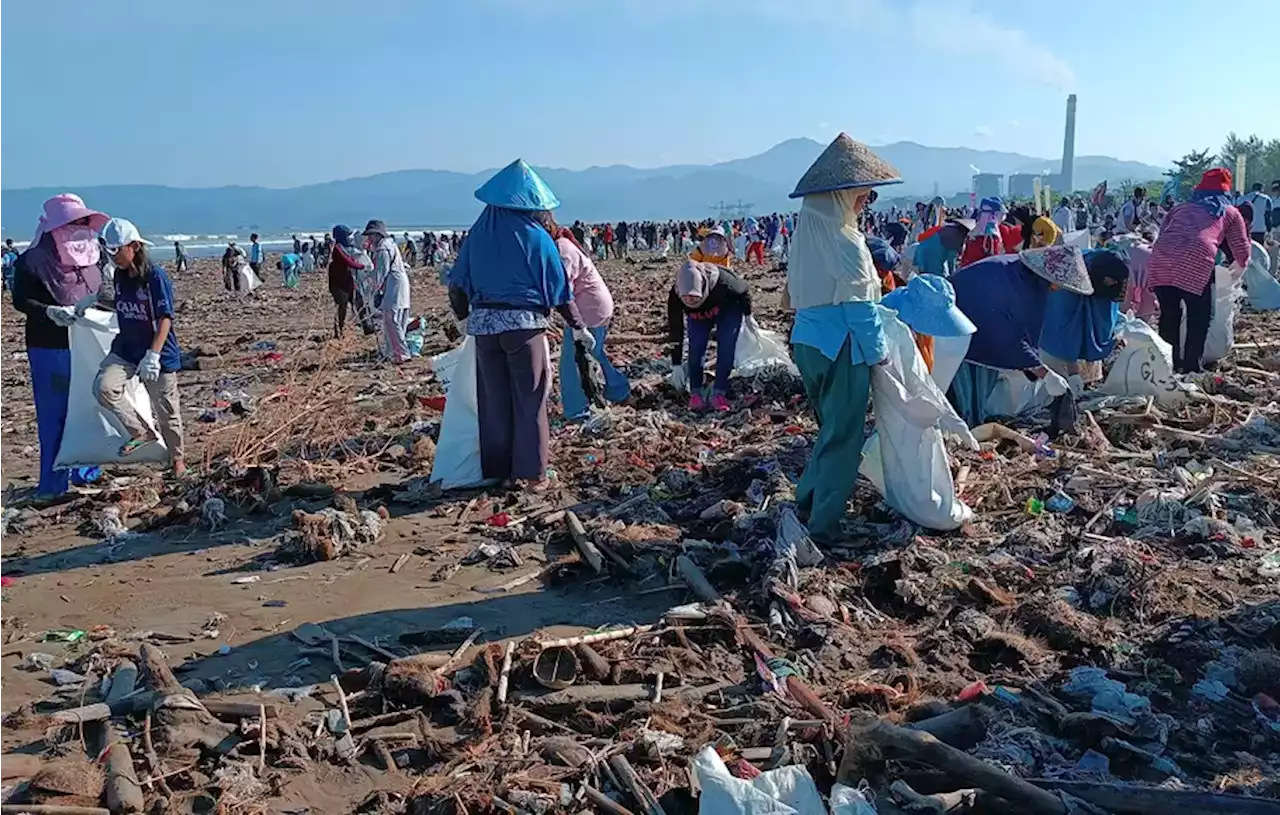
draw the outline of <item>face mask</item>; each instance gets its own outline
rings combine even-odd
[[[55,228],[52,232],[60,263],[65,266],[82,267],[96,265],[101,253],[96,232],[87,226],[73,224]]]

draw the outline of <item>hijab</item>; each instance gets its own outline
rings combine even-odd
[[[1061,231],[1055,222],[1045,216],[1040,216],[1033,221],[1031,228],[1035,237],[1039,238],[1041,242],[1040,246],[1049,246],[1057,244],[1061,238]]]
[[[97,264],[100,255],[96,236],[90,231],[93,252],[85,248],[77,230],[87,228],[71,226],[72,231],[63,236],[77,245],[70,246],[59,244],[59,234],[66,227],[59,227],[42,233],[38,243],[28,248],[24,255],[27,266],[43,284],[56,304],[66,306],[73,306],[89,295],[97,294],[102,284],[101,270]]]
[[[678,296],[683,300],[687,298],[697,298],[694,307],[701,306],[710,295],[719,281],[721,267],[716,264],[691,260],[687,260],[679,269],[676,276],[675,289]]]

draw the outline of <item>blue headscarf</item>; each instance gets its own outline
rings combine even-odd
[[[1114,330],[1120,316],[1118,298],[1122,296],[1129,271],[1122,254],[1103,249],[1084,253],[1096,294],[1087,296],[1061,290],[1050,291],[1047,299],[1039,347],[1051,355],[1066,361],[1086,360],[1091,362],[1105,360],[1115,348]]]
[[[466,295],[472,307],[493,307],[524,308],[544,312],[571,302],[572,294],[558,248],[548,231],[535,219],[534,214],[490,205],[485,208],[469,232],[449,276],[449,285],[461,289]]]
[[[1216,190],[1195,190],[1191,195],[1190,201],[1206,209],[1213,217],[1218,218],[1223,216],[1231,202],[1227,194]]]
[[[352,230],[345,225],[340,224],[334,226],[332,231],[335,242],[345,248],[352,248]]]

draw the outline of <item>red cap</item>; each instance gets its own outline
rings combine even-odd
[[[1195,190],[1203,191],[1230,192],[1232,185],[1232,173],[1227,168],[1215,168],[1205,172]]]

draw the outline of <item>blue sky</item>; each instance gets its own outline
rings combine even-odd
[[[1274,35],[1280,28],[1280,1],[1172,0],[1168,3],[1092,0],[1024,5],[962,0],[397,0],[370,3],[288,0],[161,1],[10,0],[0,21],[0,182],[5,187],[121,183],[294,185],[408,168],[479,171],[514,159],[577,169],[597,164],[702,163],[751,155],[797,135],[827,141],[841,130],[872,144],[899,140],[1015,151],[1048,158],[1060,155],[1065,95],[1079,93],[1078,154],[1102,154],[1163,164],[1193,148],[1219,148],[1228,131],[1280,138],[1280,104],[1276,104]],[[1255,42],[1232,43],[1235,25]]]

